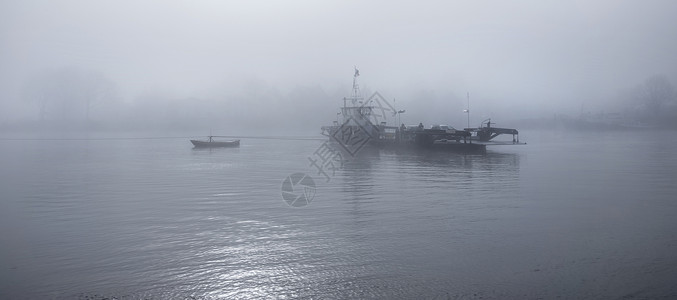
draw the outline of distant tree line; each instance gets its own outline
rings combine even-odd
[[[230,131],[251,130],[290,130],[295,131],[307,129],[319,133],[320,126],[331,122],[338,104],[337,96],[329,95],[318,85],[293,87],[287,92],[283,92],[261,80],[252,80],[238,88],[226,88],[217,91],[211,96],[195,97],[178,96],[159,90],[146,92],[135,96],[129,101],[121,101],[117,86],[114,82],[102,73],[96,71],[70,67],[41,71],[26,79],[22,92],[22,99],[33,108],[34,115],[21,124],[26,128],[52,128],[83,129],[87,128],[121,130],[198,130],[207,134],[211,128],[217,133],[221,127]]]
[[[36,74],[27,80],[23,89],[22,96],[24,100],[36,105],[38,113],[38,119],[42,122],[46,121],[73,122],[89,121],[93,106],[100,103],[115,100],[117,96],[117,88],[114,82],[100,72],[75,68],[61,68],[52,70],[46,70]]]
[[[139,95],[129,102],[121,102],[116,83],[100,72],[76,68],[60,68],[39,72],[26,80],[23,91],[23,99],[35,108],[35,117],[31,118],[46,127],[57,125],[92,128],[98,126],[114,129],[189,129],[206,130],[210,128],[247,129],[314,130],[333,121],[345,90],[328,92],[319,86],[297,86],[283,92],[262,80],[254,80],[239,88],[220,91],[210,97],[179,97],[158,91]],[[677,92],[666,75],[654,75],[622,95],[626,100],[620,108],[624,121],[663,127],[677,128]],[[423,94],[416,97],[435,99],[434,95]]]

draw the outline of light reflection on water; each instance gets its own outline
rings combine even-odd
[[[185,140],[0,141],[2,191],[0,273],[0,298],[53,298],[102,297],[170,299],[193,297],[230,299],[299,297],[340,298],[518,298],[658,296],[676,295],[670,283],[677,273],[675,184],[677,159],[654,135],[631,141],[622,133],[556,136],[536,131],[522,135],[529,145],[491,147],[486,155],[376,151],[362,151],[327,181],[308,164],[308,158],[322,141],[243,140],[241,148],[193,149]],[[312,204],[302,208],[289,208],[279,194],[283,178],[298,171],[313,175],[318,188]]]

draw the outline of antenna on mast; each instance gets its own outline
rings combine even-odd
[[[467,115],[468,123],[468,128],[470,128],[470,107],[469,96],[469,92],[467,92],[467,113],[468,117]]]

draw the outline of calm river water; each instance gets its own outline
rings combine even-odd
[[[677,298],[677,132],[587,132],[534,131],[521,133],[520,139],[528,145],[488,147],[487,155],[472,155],[365,151],[326,178],[309,163],[315,152],[322,144],[321,140],[242,139],[241,148],[197,150],[185,138],[76,140],[0,139],[0,299],[139,299],[364,298],[452,298]],[[289,207],[281,196],[282,181],[297,171],[313,177],[316,188],[312,202],[303,208]]]

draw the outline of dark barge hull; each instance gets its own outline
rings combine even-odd
[[[354,140],[368,140],[364,146],[368,148],[396,150],[419,151],[431,151],[470,154],[482,154],[486,153],[486,144],[478,143],[472,143],[470,131],[449,131],[433,129],[422,129],[414,131],[400,132],[389,138],[385,138],[382,136],[368,136],[363,134]],[[338,126],[334,126],[323,129],[329,133],[327,135],[333,144],[345,144],[340,141],[341,137]],[[365,132],[356,126],[353,130],[347,130],[348,132],[357,133]],[[384,130],[380,127],[379,132]]]
[[[473,143],[470,140],[471,136],[469,132],[465,131],[450,131],[430,129],[426,129],[413,134],[414,136],[413,140],[415,145],[420,148],[439,151],[463,153],[486,153],[486,145]]]

